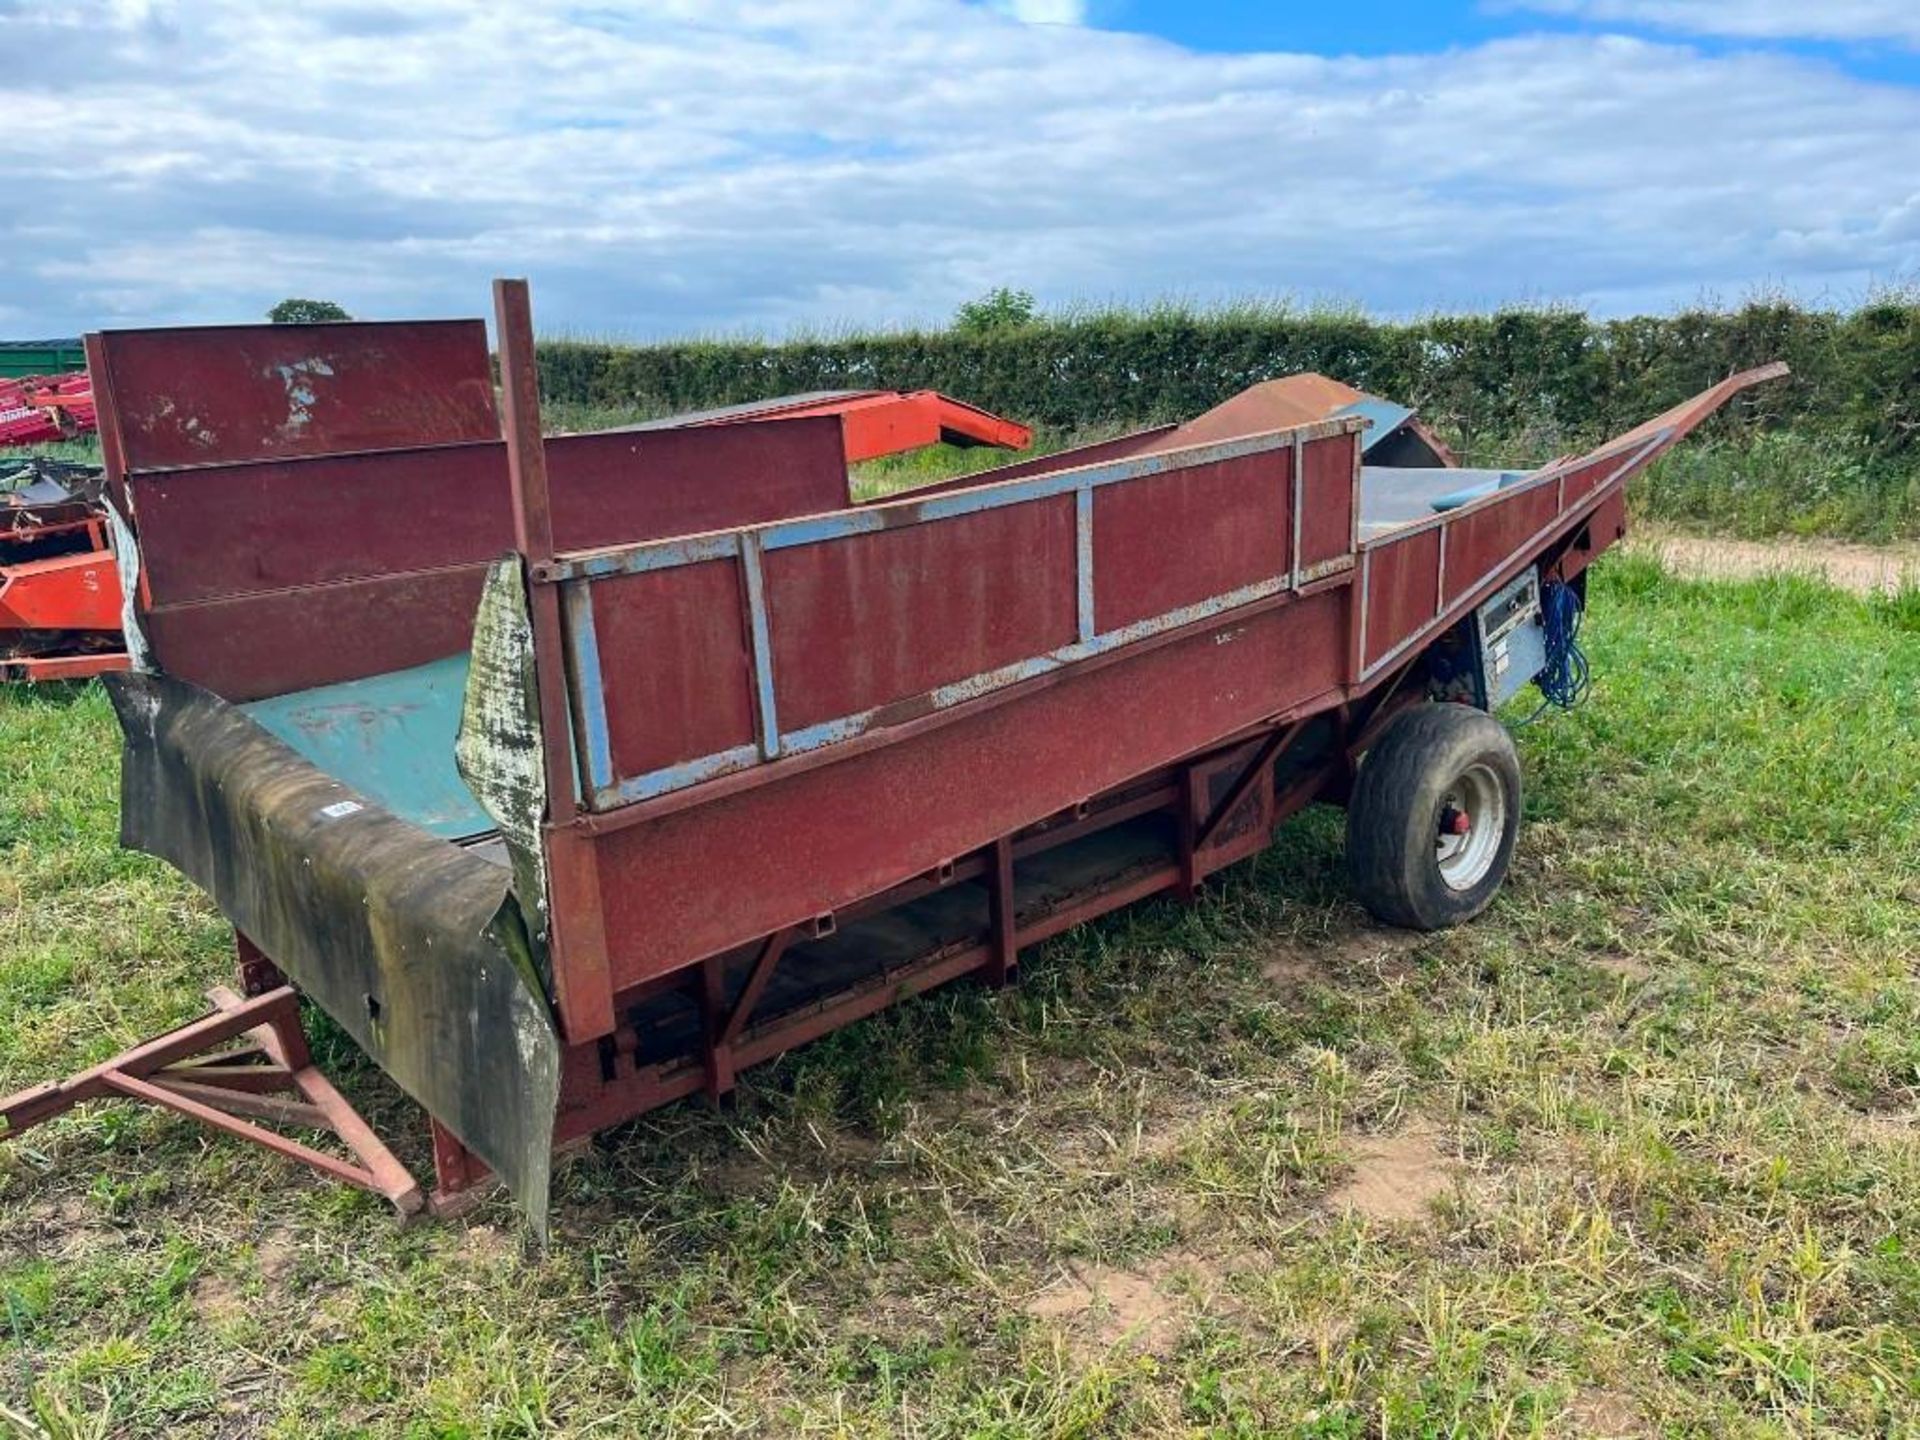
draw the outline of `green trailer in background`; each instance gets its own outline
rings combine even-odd
[[[83,346],[80,338],[26,341],[0,341],[0,378],[19,378],[54,375],[83,370],[86,364]]]

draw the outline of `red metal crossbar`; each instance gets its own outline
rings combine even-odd
[[[414,1178],[313,1063],[301,1028],[295,991],[285,984],[247,999],[222,986],[208,992],[215,1011],[67,1079],[36,1086],[0,1100],[0,1115],[10,1139],[87,1101],[118,1096],[157,1105],[263,1147],[340,1181],[385,1197],[403,1216],[422,1210],[425,1198]],[[330,1132],[353,1155],[351,1162],[263,1126],[257,1120]],[[238,1039],[246,1044],[216,1050]]]

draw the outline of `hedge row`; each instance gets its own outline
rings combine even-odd
[[[642,346],[552,341],[539,349],[543,382],[550,399],[667,413],[821,388],[934,388],[1028,422],[1064,431],[1187,417],[1258,381],[1304,370],[1319,371],[1414,406],[1469,451],[1525,439],[1538,448],[1605,435],[1636,423],[1734,371],[1779,358],[1790,362],[1795,378],[1754,393],[1719,423],[1724,434],[1776,427],[1847,435],[1881,455],[1912,460],[1920,439],[1920,304],[1890,301],[1843,313],[1778,304],[1602,321],[1571,311],[1520,311],[1397,322],[1254,308],[1203,314],[1170,309],[1049,319],[987,333],[911,331],[768,343],[700,341]]]

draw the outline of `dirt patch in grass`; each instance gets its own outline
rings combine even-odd
[[[1617,1391],[1601,1388],[1586,1388],[1576,1393],[1560,1416],[1556,1432],[1573,1440],[1635,1440],[1657,1433],[1644,1418],[1631,1398]]]
[[[270,1287],[279,1285],[291,1275],[300,1258],[299,1241],[292,1231],[283,1227],[276,1227],[263,1236],[256,1248],[255,1262],[263,1279]]]
[[[1320,975],[1319,968],[1311,956],[1304,953],[1288,951],[1278,953],[1266,961],[1261,968],[1262,978],[1283,989],[1297,988],[1314,982]]]
[[[1353,1168],[1347,1179],[1327,1196],[1326,1205],[1336,1213],[1353,1213],[1384,1222],[1412,1222],[1426,1218],[1433,1202],[1454,1190],[1455,1166],[1439,1148],[1440,1130],[1427,1122],[1414,1120],[1396,1134],[1367,1137],[1359,1141]]]
[[[1272,953],[1260,968],[1262,977],[1280,987],[1297,987],[1317,983],[1329,983],[1348,971],[1365,970],[1384,976],[1403,972],[1407,965],[1409,952],[1424,938],[1417,933],[1364,925],[1340,930],[1319,939],[1300,940]]]
[[[1778,573],[1810,575],[1858,595],[1892,591],[1920,579],[1920,546],[1883,547],[1815,539],[1788,539],[1749,541],[1654,533],[1636,542],[1638,548],[1654,553],[1674,574],[1693,579],[1743,579]]]
[[[1170,1355],[1193,1315],[1205,1309],[1226,1290],[1227,1275],[1218,1257],[1185,1247],[1126,1269],[1082,1261],[1069,1261],[1061,1278],[1023,1305],[1028,1315],[1060,1328],[1076,1353],[1091,1357],[1120,1348],[1158,1356]]]
[[[1620,952],[1608,952],[1586,957],[1586,964],[1594,969],[1623,980],[1637,983],[1651,978],[1653,971],[1651,965],[1641,958]]]
[[[461,1237],[460,1251],[466,1259],[487,1266],[491,1266],[507,1263],[519,1253],[520,1243],[517,1237],[491,1224],[468,1225]]]
[[[234,1321],[246,1313],[250,1303],[243,1286],[229,1276],[218,1273],[205,1273],[196,1279],[190,1292],[194,1311],[203,1320],[212,1325],[217,1326]]]

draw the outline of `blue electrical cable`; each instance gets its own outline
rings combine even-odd
[[[1542,703],[1524,724],[1538,719],[1550,706],[1569,711],[1583,701],[1591,686],[1590,664],[1577,640],[1583,617],[1583,606],[1577,591],[1560,581],[1548,581],[1542,588],[1541,607],[1546,655],[1545,665],[1534,681],[1543,696]]]

